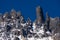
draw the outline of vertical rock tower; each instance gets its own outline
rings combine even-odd
[[[50,18],[48,14],[48,12],[46,12],[46,18],[45,25],[46,23],[46,27],[49,31],[49,28]]]
[[[41,7],[39,6],[37,6],[36,11],[36,17],[37,15],[36,21],[38,25],[39,23],[39,26],[42,22],[43,24],[43,12]]]

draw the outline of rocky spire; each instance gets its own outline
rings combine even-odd
[[[17,14],[17,18],[18,20],[21,16],[21,11],[18,11]]]
[[[29,26],[32,30],[32,23],[29,17],[28,18],[26,22],[28,28]]]
[[[17,16],[21,16],[21,11],[18,11],[17,14]]]
[[[48,12],[46,12],[46,22],[45,23],[48,30],[49,30],[49,28],[50,18],[48,14]]]
[[[27,24],[31,25],[31,20],[28,16],[27,23]]]
[[[47,11],[46,13],[46,21],[50,21],[50,18]]]
[[[16,11],[13,9],[12,9],[10,14],[11,16],[11,18],[16,18]]]
[[[36,13],[38,22],[42,22],[43,20],[43,14],[42,9],[39,5],[36,9]]]
[[[20,18],[20,22],[23,23],[25,23],[24,17],[22,15]]]
[[[5,12],[3,16],[4,21],[9,21],[7,20],[11,17],[10,16],[8,12]]]
[[[3,18],[7,18],[8,16],[8,12],[5,12],[3,16]]]
[[[36,17],[37,15],[36,24],[37,24],[41,26],[43,22],[43,12],[41,7],[39,6],[37,6],[36,9]]]

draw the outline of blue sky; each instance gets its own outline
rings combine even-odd
[[[44,16],[45,17],[47,15],[45,15],[47,11],[48,13],[51,17],[55,17],[59,16],[60,18],[60,0],[0,0],[0,13],[3,13],[7,11],[10,12],[11,9],[16,9],[14,10],[19,11],[19,9],[26,20],[29,16],[33,22],[34,21],[36,17],[36,8],[37,6],[41,6],[43,10]]]

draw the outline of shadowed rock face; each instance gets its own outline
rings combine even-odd
[[[59,27],[60,29],[59,23],[60,25],[60,21],[58,17],[56,18],[50,18],[50,28],[52,31],[53,32],[55,33],[53,34],[60,32],[59,29],[60,31]]]
[[[14,40],[21,40],[17,37],[16,36]]]

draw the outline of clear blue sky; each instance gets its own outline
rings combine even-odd
[[[36,16],[36,12],[35,9],[38,5],[42,7],[44,15],[44,17],[46,13],[48,10],[49,15],[52,17],[60,16],[60,0],[0,0],[0,13],[3,13],[7,11],[10,12],[11,9],[16,9],[14,10],[19,11],[19,9],[22,13],[22,14],[26,20],[28,17],[29,16],[33,22],[34,19],[35,21]]]

